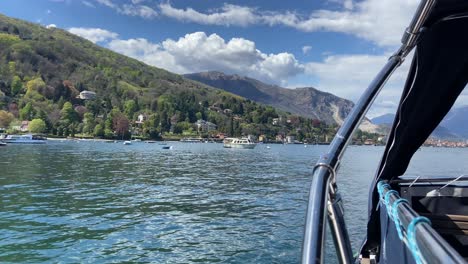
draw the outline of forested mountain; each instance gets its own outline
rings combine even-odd
[[[181,76],[143,63],[98,46],[89,41],[57,28],[46,28],[39,25],[0,15],[0,127],[12,132],[19,129],[21,121],[33,121],[34,132],[43,132],[60,136],[72,136],[76,134],[110,138],[119,138],[128,137],[130,131],[134,134],[142,137],[153,138],[169,134],[198,134],[208,132],[212,134],[222,132],[232,136],[239,136],[243,134],[263,134],[273,139],[277,134],[294,135],[301,139],[310,139],[334,133],[335,128],[327,126],[322,122],[279,111],[272,107],[262,105],[224,91],[186,79]],[[205,120],[217,125],[215,131],[201,131],[194,123],[198,120]],[[87,100],[78,98],[81,91],[91,91],[96,93],[95,98]],[[136,122],[138,116],[142,117],[141,122]]]
[[[341,124],[342,122],[349,113],[354,105],[351,101],[343,99],[332,94],[320,91],[312,87],[289,89],[274,85],[264,83],[258,80],[244,76],[234,75],[230,75],[219,72],[211,71],[213,72],[207,72],[188,74],[184,76],[189,78],[214,87],[219,88],[252,100],[258,102],[262,103],[299,115],[324,121],[330,124]]]

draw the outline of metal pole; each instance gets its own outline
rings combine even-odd
[[[358,126],[365,114],[367,110],[391,74],[397,67],[400,63],[399,57],[393,56],[387,63],[367,89],[353,109],[340,129],[331,144],[329,154],[322,156],[316,166],[313,176],[310,190],[305,229],[303,249],[302,263],[322,263],[325,232],[325,228],[326,204],[329,191],[329,183],[335,181],[334,177],[335,169],[338,165],[340,159],[354,131]],[[343,215],[340,211],[336,211],[335,216],[332,221],[335,227],[345,222]],[[350,243],[345,229],[337,233],[345,236],[337,239]],[[350,254],[347,252],[339,252],[340,257]],[[344,264],[347,259],[342,259]]]
[[[307,211],[303,246],[302,263],[323,263],[322,257],[324,252],[325,228],[326,205],[328,194],[328,189],[330,177],[330,172],[324,167],[318,167],[314,172],[309,195],[309,201]]]
[[[393,55],[371,83],[359,100],[338,131],[331,144],[328,153],[320,158],[314,170],[310,191],[306,218],[304,239],[302,251],[302,263],[323,263],[323,251],[325,235],[325,220],[327,203],[330,183],[335,187],[335,172],[340,162],[340,160],[354,132],[358,127],[370,106],[375,99],[379,92],[393,72],[402,62],[405,57],[415,45],[419,31],[431,10],[436,0],[422,0],[414,17],[403,38],[403,44],[394,56]],[[333,234],[336,243],[350,243],[344,223],[344,218],[342,210],[332,210],[330,221],[332,228],[340,226]],[[342,263],[346,263],[353,256],[348,251],[350,245],[337,248],[339,258]],[[334,197],[331,197],[331,203],[334,203]],[[332,192],[334,195],[337,191],[333,189]]]
[[[339,262],[343,264],[349,264],[353,263],[353,257],[351,245],[346,226],[343,216],[344,216],[344,210],[342,204],[341,196],[337,193],[334,198],[330,197],[328,204],[328,218],[332,235],[333,235],[335,247],[337,251],[338,257]]]

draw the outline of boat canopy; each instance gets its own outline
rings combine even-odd
[[[468,82],[468,0],[438,0],[435,4],[424,23],[417,42],[412,62],[385,150],[371,189],[371,197],[369,207],[368,239],[367,248],[377,245],[379,240],[378,207],[378,196],[375,184],[382,180],[387,180],[391,184],[393,180],[404,174],[413,155],[424,142],[449,111]]]

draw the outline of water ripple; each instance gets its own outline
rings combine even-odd
[[[2,195],[0,217],[0,262],[69,263],[113,263],[117,262],[164,263],[299,263],[304,220],[312,167],[319,155],[326,151],[326,146],[307,147],[275,145],[268,149],[261,145],[253,150],[241,150],[223,149],[220,144],[192,144],[172,143],[173,150],[162,150],[158,144],[139,143],[128,145],[92,142],[51,142],[43,146],[9,146],[0,152],[0,191]],[[349,231],[356,247],[363,236],[366,217],[367,190],[382,148],[352,148],[344,158],[338,182],[344,197]],[[422,151],[426,159],[435,153]],[[419,173],[422,166],[412,166]],[[328,256],[332,256],[333,250],[327,250]]]

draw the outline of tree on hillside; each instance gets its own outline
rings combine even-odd
[[[76,121],[77,119],[77,114],[73,108],[72,104],[69,102],[65,102],[65,103],[61,111],[61,120],[66,121],[64,122],[72,123]]]
[[[123,137],[128,133],[129,129],[130,123],[127,117],[124,115],[120,113],[113,115],[113,125],[114,129],[117,134],[118,137]]]
[[[2,110],[0,110],[0,128],[7,128],[14,119],[14,115],[6,111]]]
[[[44,133],[46,129],[46,125],[44,121],[41,119],[33,119],[29,124],[29,131],[32,133]]]
[[[11,95],[14,96],[18,94],[22,91],[23,87],[22,81],[21,81],[20,77],[16,76],[14,76],[12,81],[11,88]]]
[[[136,102],[133,100],[129,100],[125,102],[124,108],[124,112],[127,116],[129,119],[133,118],[134,113],[138,110],[137,107],[138,109]]]
[[[26,86],[27,88],[27,93],[29,93],[33,91],[37,91],[36,92],[45,88],[46,86],[45,82],[41,79],[43,78],[37,77],[39,78],[36,78],[27,82]]]
[[[83,133],[90,134],[94,131],[95,127],[94,116],[90,113],[88,112],[84,114],[83,123]],[[102,127],[101,128],[102,130]]]
[[[21,120],[33,120],[31,119],[35,116],[35,112],[36,112],[31,103],[32,102],[28,102],[19,112],[19,115]]]
[[[93,133],[95,137],[104,137],[105,134],[104,129],[102,126],[103,125],[97,124],[94,128],[94,129]]]

